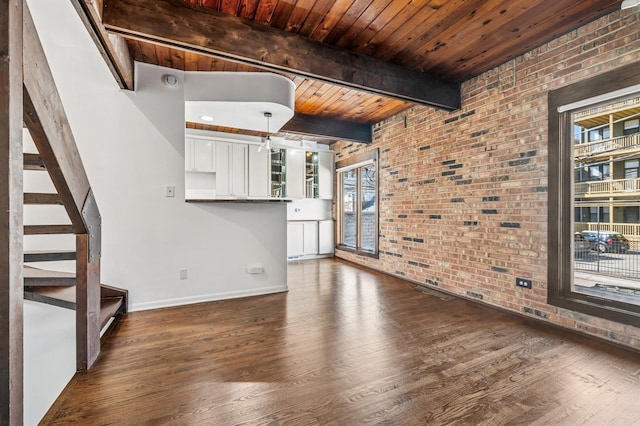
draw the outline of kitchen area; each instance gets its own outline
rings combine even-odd
[[[185,136],[185,201],[195,203],[264,203],[281,202],[287,204],[287,260],[299,260],[333,256],[335,244],[335,224],[333,218],[334,176],[334,154],[327,145],[310,141],[289,141],[274,136],[266,148],[264,138],[193,129],[187,129]]]

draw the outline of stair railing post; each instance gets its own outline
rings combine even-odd
[[[22,269],[23,241],[22,163],[23,83],[22,68],[23,34],[22,30],[23,10],[23,0],[0,0],[0,179],[0,253],[0,425],[21,425],[23,421],[23,278]]]
[[[77,369],[81,371],[90,368],[97,358],[100,351],[100,270],[101,248],[101,217],[93,193],[89,190],[81,212],[88,234],[76,234],[76,250],[77,254],[76,267],[76,321],[77,345],[83,345],[78,347],[77,354]]]

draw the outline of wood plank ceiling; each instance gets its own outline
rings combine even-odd
[[[365,55],[380,61],[448,81],[462,82],[527,51],[619,8],[622,0],[323,0],[163,0],[172,5],[209,14],[238,17],[254,28],[266,27],[355,55]],[[326,117],[366,124],[378,122],[412,106],[413,102],[338,84],[286,70],[280,73],[292,79],[296,85],[296,113]],[[236,56],[222,57],[185,45],[183,41],[172,42],[161,37],[149,38],[143,30],[138,33],[133,29],[115,32],[126,37],[130,53],[134,60],[187,71],[261,71],[255,60],[249,64]],[[127,0],[104,0],[104,14],[121,3]],[[237,34],[228,34],[251,47],[256,41]],[[181,21],[177,18],[165,23],[167,27],[179,25]],[[107,29],[114,31],[114,27],[104,18]],[[304,62],[307,58],[301,57],[289,62]],[[256,49],[264,48],[256,44]]]

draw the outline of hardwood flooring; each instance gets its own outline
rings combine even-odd
[[[416,291],[413,284],[338,260],[327,259],[289,264],[289,293],[208,303],[130,314],[104,342],[102,354],[92,370],[76,375],[44,419],[43,424],[129,425],[134,424],[216,425],[349,425],[372,424],[412,425],[433,424],[504,424],[629,425],[640,424],[640,354],[568,333],[460,299]]]

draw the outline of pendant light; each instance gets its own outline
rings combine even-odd
[[[640,6],[640,0],[624,0],[621,5],[621,9],[626,9],[638,6],[639,4]]]
[[[267,150],[267,152],[271,152],[272,148],[272,144],[270,136],[270,132],[269,121],[272,116],[273,115],[269,112],[265,112],[264,115],[266,117],[267,123],[267,128],[266,137],[264,138],[263,139],[262,143],[258,149],[259,152],[262,152],[263,150]]]

